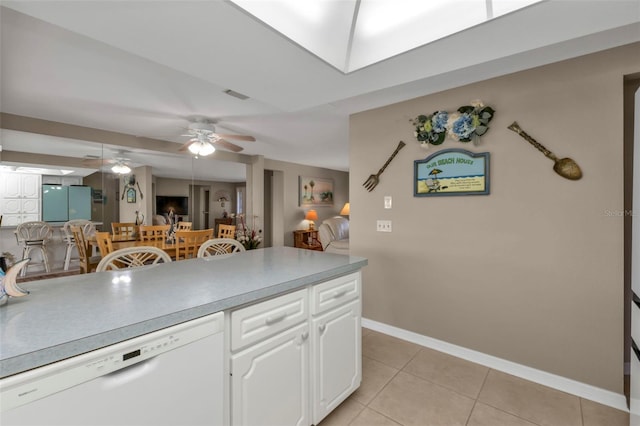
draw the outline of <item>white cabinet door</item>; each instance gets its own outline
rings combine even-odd
[[[21,194],[23,198],[28,198],[39,199],[41,191],[41,175],[29,174],[22,174],[21,177]]]
[[[252,426],[259,425],[290,425],[307,426],[311,424],[309,414],[309,327],[307,322],[254,345],[231,357],[231,424]]]
[[[22,200],[17,198],[3,198],[2,201],[2,214],[11,214],[13,215],[22,213]]]
[[[361,342],[360,299],[330,311],[314,319],[312,327],[312,369],[313,391],[313,420],[316,425],[360,386],[362,374],[361,369]]]
[[[37,199],[28,198],[21,200],[22,205],[21,212],[25,215],[38,215],[40,210],[40,201],[41,200]],[[37,218],[34,220],[38,220]]]
[[[21,175],[16,173],[3,173],[2,177],[4,184],[2,185],[5,198],[17,198],[21,197],[22,193],[22,184]]]

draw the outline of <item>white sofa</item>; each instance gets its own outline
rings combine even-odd
[[[319,238],[324,251],[343,254],[349,254],[349,220],[340,216],[336,216],[331,218],[324,220],[318,229]]]

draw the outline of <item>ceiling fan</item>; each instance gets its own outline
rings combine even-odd
[[[216,133],[214,124],[208,121],[197,121],[189,124],[187,133],[182,136],[189,136],[190,140],[181,147],[179,151],[188,151],[197,156],[205,156],[211,154],[218,148],[236,152],[241,152],[244,148],[228,141],[225,139],[235,139],[254,143],[255,139],[253,136]]]
[[[100,158],[92,156],[88,156],[82,161],[83,165],[89,168],[101,168],[105,166],[111,165],[110,169],[113,173],[125,175],[131,173],[131,168],[129,164],[130,159],[123,156],[123,152],[118,152],[117,155],[112,158]]]

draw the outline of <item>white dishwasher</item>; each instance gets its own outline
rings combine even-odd
[[[220,312],[145,335],[0,380],[0,422],[3,426],[24,425],[154,425],[222,425],[224,420],[224,314]]]

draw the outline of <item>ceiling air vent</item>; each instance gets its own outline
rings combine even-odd
[[[242,100],[245,100],[249,98],[249,97],[245,95],[235,91],[228,89],[224,91],[224,93]]]

